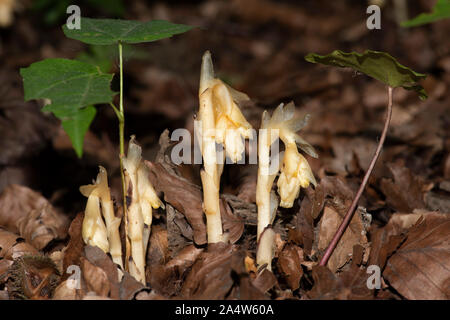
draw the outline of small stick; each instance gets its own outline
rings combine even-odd
[[[390,120],[392,115],[393,93],[393,88],[388,86],[388,103],[386,117],[384,126],[381,137],[376,150],[369,167],[365,175],[358,191],[355,197],[342,222],[329,245],[320,261],[319,265],[324,266],[326,265],[334,250],[349,224],[355,212],[356,207],[361,196],[369,179],[378,158],[381,152],[387,133],[389,126]]]

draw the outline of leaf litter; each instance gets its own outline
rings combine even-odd
[[[0,127],[2,152],[0,169],[0,299],[327,299],[450,299],[450,275],[450,187],[449,97],[444,92],[450,85],[448,72],[449,48],[440,23],[427,29],[409,29],[407,39],[399,38],[395,31],[385,35],[386,51],[401,52],[404,64],[425,66],[419,71],[433,74],[429,83],[424,83],[430,98],[422,104],[409,91],[396,90],[393,123],[384,150],[359,204],[359,208],[327,267],[318,266],[318,261],[352,199],[368,163],[379,133],[385,99],[382,88],[342,70],[316,68],[302,60],[309,51],[328,52],[346,45],[359,52],[377,45],[377,40],[358,30],[356,22],[364,7],[338,3],[329,5],[329,12],[318,14],[307,5],[297,6],[269,1],[232,1],[232,6],[225,6],[218,0],[201,6],[160,4],[172,18],[188,24],[190,17],[203,26],[209,27],[213,36],[206,38],[199,29],[152,49],[152,63],[131,60],[128,74],[132,99],[128,100],[130,125],[142,144],[150,179],[167,207],[155,213],[147,257],[146,286],[115,266],[110,257],[98,248],[86,246],[81,236],[83,198],[77,193],[78,186],[90,181],[101,162],[112,173],[111,194],[120,194],[118,169],[110,154],[117,154],[115,139],[106,126],[115,115],[99,108],[99,129],[90,129],[86,135],[84,171],[76,178],[74,166],[80,166],[75,157],[69,154],[68,142],[52,116],[39,113],[36,102],[23,103],[17,69],[41,58],[67,52],[65,41],[48,49],[22,50],[18,42],[33,46],[25,32],[26,16],[20,16],[11,28],[20,41],[9,41],[0,54],[7,63],[0,76],[8,94],[0,103]],[[278,240],[272,271],[256,269],[256,209],[254,191],[257,167],[251,165],[226,167],[223,177],[221,200],[222,223],[230,243],[206,246],[206,226],[202,211],[202,197],[197,166],[188,168],[171,164],[169,132],[159,135],[166,128],[186,127],[191,130],[196,101],[198,58],[206,46],[216,53],[218,70],[226,70],[225,77],[238,89],[247,92],[254,102],[243,107],[243,114],[256,129],[263,109],[272,109],[281,101],[292,98],[299,107],[298,112],[311,114],[311,122],[304,132],[306,140],[312,143],[320,155],[318,161],[307,158],[318,181],[317,187],[305,189],[291,209],[279,209],[273,227]],[[381,268],[381,289],[373,290],[366,286],[370,264]],[[53,185],[56,179],[45,180],[38,172],[52,166],[62,168],[64,182]],[[73,288],[66,270],[71,265],[79,266],[82,272],[79,289]],[[30,278],[14,279],[24,269],[33,271],[40,281],[33,286],[23,286]],[[130,8],[137,19],[156,11],[142,4],[140,9]],[[416,45],[419,38],[421,48],[432,48],[435,43],[440,49],[400,50]],[[115,210],[121,210],[119,201],[115,201]],[[35,39],[42,37],[33,29]],[[183,55],[187,47],[192,54]],[[35,293],[44,288],[44,295]],[[231,17],[239,23],[230,24]]]

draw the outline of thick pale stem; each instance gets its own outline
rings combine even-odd
[[[258,155],[259,163],[257,181],[256,201],[258,209],[257,238],[259,240],[261,234],[264,230],[270,223],[271,214],[270,209],[270,194],[272,187],[271,178],[269,174],[270,147],[267,143],[267,130],[261,130],[258,148]]]
[[[381,152],[387,133],[392,113],[393,95],[393,88],[388,86],[388,102],[386,116],[384,126],[381,137],[374,155],[357,193],[341,224],[326,250],[320,262],[320,266],[325,266],[327,263],[338,243],[351,221],[354,214],[359,200],[363,192],[373,170],[375,166],[377,160]]]
[[[121,243],[119,231],[119,227],[121,222],[121,219],[115,216],[114,211],[113,203],[111,199],[109,187],[108,188],[107,175],[106,170],[102,167],[100,167],[100,184],[99,189],[101,189],[100,197],[102,208],[102,210],[106,225],[108,234],[108,239],[110,247],[109,251],[112,257],[113,262],[117,264],[122,268],[123,268]]]
[[[212,93],[211,89],[206,89],[200,96],[200,102],[199,117],[202,122],[202,153],[204,161],[204,169],[201,173],[201,178],[203,187],[204,197],[203,209],[206,215],[207,223],[207,227],[208,243],[215,243],[223,241],[223,232],[220,211],[219,197],[220,179],[219,167],[217,163],[217,158],[215,144],[215,125],[214,112],[212,102]]]
[[[270,141],[267,136],[271,134],[271,130],[264,129],[260,131],[260,137],[258,147],[258,158],[259,162],[257,182],[256,201],[258,209],[257,238],[258,243],[257,250],[257,263],[258,267],[265,265],[268,270],[271,271],[271,264],[273,257],[274,249],[274,233],[270,226],[273,222],[278,204],[278,200],[275,195],[271,193],[273,183],[279,169],[277,166],[275,173],[270,172]]]

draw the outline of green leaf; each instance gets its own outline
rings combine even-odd
[[[137,43],[149,42],[170,37],[174,35],[186,32],[194,27],[180,24],[174,24],[167,21],[159,20],[144,22],[129,20],[107,19],[101,19],[81,18],[81,29],[68,29],[66,25],[63,25],[63,31],[67,37],[89,44],[106,45],[115,44],[119,42],[128,43],[132,44]]]
[[[38,99],[50,99],[53,104],[60,106],[69,106],[80,108],[89,105],[111,102],[115,93],[110,89],[110,85],[113,75],[102,73],[99,68],[86,63],[74,60],[62,59],[48,59],[34,63],[27,67],[20,70],[24,82],[25,100]]]
[[[76,111],[70,114],[63,114],[55,113],[56,116],[61,119],[63,128],[68,135],[72,143],[72,145],[78,157],[81,158],[83,150],[84,137],[89,128],[90,125],[95,117],[96,113],[96,108],[92,106],[88,106],[81,109],[76,109]]]
[[[305,60],[312,63],[319,63],[327,65],[342,67],[348,67],[374,78],[394,88],[398,87],[402,87],[408,90],[412,90],[416,91],[422,100],[428,98],[424,88],[417,82],[421,79],[427,78],[425,74],[418,73],[407,67],[400,64],[397,60],[387,53],[369,50],[367,50],[362,54],[354,52],[346,53],[339,50],[336,50],[329,54],[324,56],[312,53],[305,56]]]
[[[102,73],[99,68],[80,61],[63,59],[47,59],[33,64],[26,68],[22,68],[20,72],[23,78],[25,95],[25,100],[38,99],[49,99],[52,103],[44,107],[41,111],[50,111],[57,117],[62,120],[62,126],[71,139],[74,148],[78,156],[81,157],[84,137],[87,130],[95,115],[96,109],[91,105],[101,103],[110,103],[115,93],[110,89],[110,85],[113,75]]]
[[[443,19],[450,18],[450,0],[438,0],[433,8],[431,13],[423,13],[412,19],[401,23],[401,27],[410,27],[417,26],[430,23],[439,20]]]

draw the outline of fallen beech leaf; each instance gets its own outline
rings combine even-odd
[[[386,195],[386,202],[397,211],[404,212],[411,212],[417,208],[425,208],[424,197],[425,189],[425,185],[419,178],[412,174],[412,172],[400,162],[392,163],[387,165],[395,180],[382,179],[380,183],[382,192]]]
[[[231,276],[231,259],[233,252],[234,246],[220,242],[219,243],[209,244],[207,251],[201,253],[199,257],[184,281],[180,296],[186,299],[198,299],[219,300],[225,298],[233,285],[233,280]]]
[[[266,268],[264,268],[252,281],[253,286],[254,286],[262,292],[265,293],[271,289],[275,286],[279,284],[274,274]]]
[[[169,257],[167,230],[162,227],[158,225],[154,225],[156,226],[152,226],[151,237],[150,236],[149,246],[147,254],[147,266],[151,268],[152,266],[164,264],[166,263]]]
[[[159,163],[154,164],[148,161],[144,161],[150,170],[150,179],[156,190],[164,193],[164,200],[172,205],[176,209],[184,215],[194,231],[193,238],[194,242],[198,245],[206,244],[206,225],[203,220],[202,201],[201,203],[202,195],[200,187],[191,183],[183,178],[167,171],[163,165]]]
[[[44,248],[49,242],[55,239],[64,239],[67,233],[68,219],[60,213],[40,194],[24,186],[16,185],[10,185],[5,189],[0,197],[0,224],[12,232],[18,233],[36,248],[40,250]]]
[[[203,248],[197,248],[193,245],[189,245],[184,248],[172,259],[164,265],[156,263],[150,270],[150,274],[148,277],[151,287],[159,294],[161,294],[167,297],[171,297],[176,295],[180,292],[183,279],[185,278],[185,274],[194,263],[199,255],[203,252]]]
[[[288,284],[291,289],[294,290],[298,289],[300,285],[300,280],[303,275],[303,270],[301,266],[301,262],[303,261],[303,252],[301,248],[296,246],[292,244],[287,244],[281,252],[278,258],[278,264],[279,268],[285,277]]]
[[[108,255],[99,248],[87,245],[84,249],[84,255],[88,261],[97,267],[102,269],[106,275],[109,283],[109,288],[108,297],[115,299],[119,299],[119,291],[118,270],[117,266]],[[94,290],[100,295],[102,295],[98,291]]]
[[[70,239],[68,244],[66,247],[63,259],[63,270],[67,270],[70,265],[75,265],[80,266],[81,261],[80,260],[85,244],[82,238],[82,226],[84,218],[84,212],[79,212],[71,224],[68,231]],[[66,273],[63,273],[63,280],[67,279],[70,275]]]
[[[236,215],[234,215],[230,206],[222,197],[220,200],[220,210],[224,233],[228,234],[228,241],[231,243],[236,243],[240,238],[244,231],[244,222],[242,218]]]
[[[13,260],[26,254],[35,255],[39,252],[32,246],[26,242],[19,236],[13,233],[0,228],[0,258],[8,259],[9,260]]]
[[[430,212],[425,214],[414,226],[410,228],[407,234],[407,238],[396,251],[387,261],[383,276],[389,283],[393,287],[404,297],[410,299],[423,299],[427,300],[446,299],[450,299],[450,289],[449,285],[450,273],[450,240],[448,235],[450,234],[450,217],[446,214],[442,214]]]
[[[53,300],[79,300],[81,299],[80,290],[77,290],[76,288],[70,280],[66,280],[66,281],[61,282],[56,288],[53,295]]]
[[[368,275],[365,268],[360,268],[352,264],[349,269],[339,275],[335,275],[328,267],[316,265],[312,268],[312,276],[314,280],[313,288],[307,292],[307,296],[311,299],[324,300],[352,300],[373,299],[374,295],[374,291],[367,288],[367,281]]]
[[[137,294],[144,289],[145,289],[145,287],[142,283],[138,281],[132,276],[127,272],[124,272],[124,275],[120,283],[120,287],[119,291],[121,300],[129,300],[133,299],[136,295]]]
[[[334,272],[341,268],[351,259],[353,251],[353,246],[359,244],[366,248],[368,244],[365,225],[360,211],[358,211],[352,219],[349,226],[343,235],[330,258],[328,264],[329,268]],[[318,248],[321,250],[325,250],[330,242],[335,233],[342,221],[346,210],[345,206],[337,210],[326,205],[320,223]]]
[[[101,268],[96,266],[83,257],[80,257],[82,274],[87,286],[89,291],[94,291],[98,295],[104,297],[108,297],[111,289],[110,283],[108,280],[108,276],[105,271]]]

